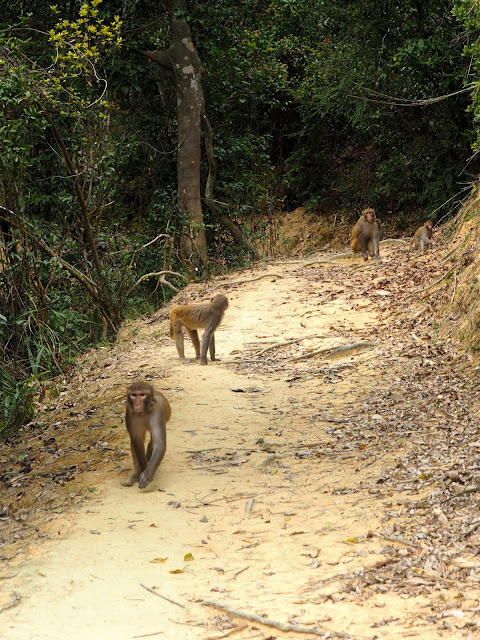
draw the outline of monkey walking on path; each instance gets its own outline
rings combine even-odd
[[[182,363],[186,364],[191,361],[184,356],[184,343],[183,326],[192,340],[195,351],[196,359],[200,359],[200,365],[207,365],[207,349],[209,349],[211,361],[215,361],[215,342],[214,333],[221,321],[228,306],[228,300],[225,295],[217,294],[212,299],[210,303],[191,304],[179,305],[173,307],[170,313],[170,338],[175,339],[178,354]],[[199,339],[197,329],[204,328],[201,345]]]
[[[127,403],[125,420],[131,443],[131,452],[134,465],[134,473],[128,482],[122,483],[126,486],[131,486],[137,482],[139,488],[144,488],[151,482],[156,471],[165,454],[166,448],[166,424],[170,418],[171,412],[170,404],[163,394],[155,391],[152,385],[139,381],[130,385],[127,390]],[[145,438],[148,431],[150,439],[145,452]]]

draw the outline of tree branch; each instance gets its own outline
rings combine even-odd
[[[155,51],[145,50],[141,50],[140,53],[153,62],[159,65],[168,71],[173,72],[173,66],[167,50]]]
[[[175,287],[164,278],[161,276],[166,275],[171,275],[183,278],[188,281],[188,278],[182,274],[177,272],[170,271],[164,270],[166,271],[154,272],[142,275],[132,287],[127,291],[127,295],[131,293],[131,291],[139,285],[142,281],[151,277],[160,277],[160,281],[164,284],[171,288],[174,292],[178,293],[180,290]]]

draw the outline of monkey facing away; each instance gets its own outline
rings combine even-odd
[[[419,250],[423,252],[428,244],[432,241],[433,231],[433,225],[431,221],[427,220],[423,225],[418,228],[415,232],[413,240],[414,249]]]
[[[361,216],[353,228],[351,235],[351,247],[353,252],[362,254],[364,260],[368,260],[369,255],[372,257],[380,258],[379,249],[379,243],[383,236],[383,229],[381,221],[376,217],[374,208],[367,208],[362,211]]]
[[[216,294],[209,303],[177,305],[173,307],[170,313],[170,338],[175,339],[177,349],[181,362],[185,364],[191,361],[184,356],[184,343],[183,326],[192,340],[195,351],[196,359],[200,359],[200,365],[207,365],[206,353],[209,348],[211,361],[215,361],[215,342],[214,333],[221,321],[228,306],[228,300],[225,295]],[[199,339],[197,329],[204,328],[201,345]]]
[[[145,382],[138,381],[131,384],[127,390],[127,400],[125,420],[131,443],[131,452],[134,465],[134,473],[128,482],[124,483],[125,486],[131,486],[138,481],[139,488],[143,489],[151,482],[156,471],[165,454],[166,448],[166,426],[171,414],[170,404],[164,395],[154,389],[152,385]],[[145,438],[148,432],[151,438],[145,451]]]

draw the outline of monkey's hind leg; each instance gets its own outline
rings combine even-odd
[[[177,351],[180,359],[183,364],[187,364],[190,363],[190,359],[185,358],[184,351],[184,340],[183,329],[181,324],[177,324],[174,328],[175,338]]]
[[[210,358],[213,362],[214,361],[216,360],[215,353],[215,334],[213,333],[211,339],[210,338],[209,348]]]
[[[197,330],[193,330],[186,328],[195,350],[195,358],[198,359],[200,358],[200,343],[199,339],[198,332]]]

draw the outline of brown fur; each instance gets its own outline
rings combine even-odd
[[[166,425],[171,415],[171,407],[166,397],[160,392],[156,392],[151,384],[144,382],[138,381],[131,384],[127,390],[127,403],[125,420],[131,443],[131,452],[134,465],[134,473],[125,485],[130,487],[137,481],[140,489],[146,487],[151,481],[166,451]],[[151,438],[145,451],[145,438],[148,432]]]
[[[177,350],[182,363],[189,363],[184,354],[184,343],[183,328],[184,326],[191,339],[195,350],[196,359],[200,359],[200,364],[207,365],[206,354],[208,348],[211,360],[215,360],[215,346],[214,333],[223,318],[224,313],[228,306],[228,299],[222,294],[216,294],[209,303],[177,305],[173,307],[170,313],[170,337],[176,340]],[[197,329],[205,328],[200,345]]]
[[[433,226],[432,222],[428,220],[420,227],[416,230],[414,236],[413,241],[414,249],[424,251],[426,247],[432,240],[433,234]]]
[[[361,216],[353,228],[352,231],[350,244],[353,252],[362,254],[365,260],[368,260],[369,255],[372,257],[380,258],[379,249],[379,243],[383,236],[383,227],[381,221],[376,217],[374,208],[367,208],[362,211]]]

